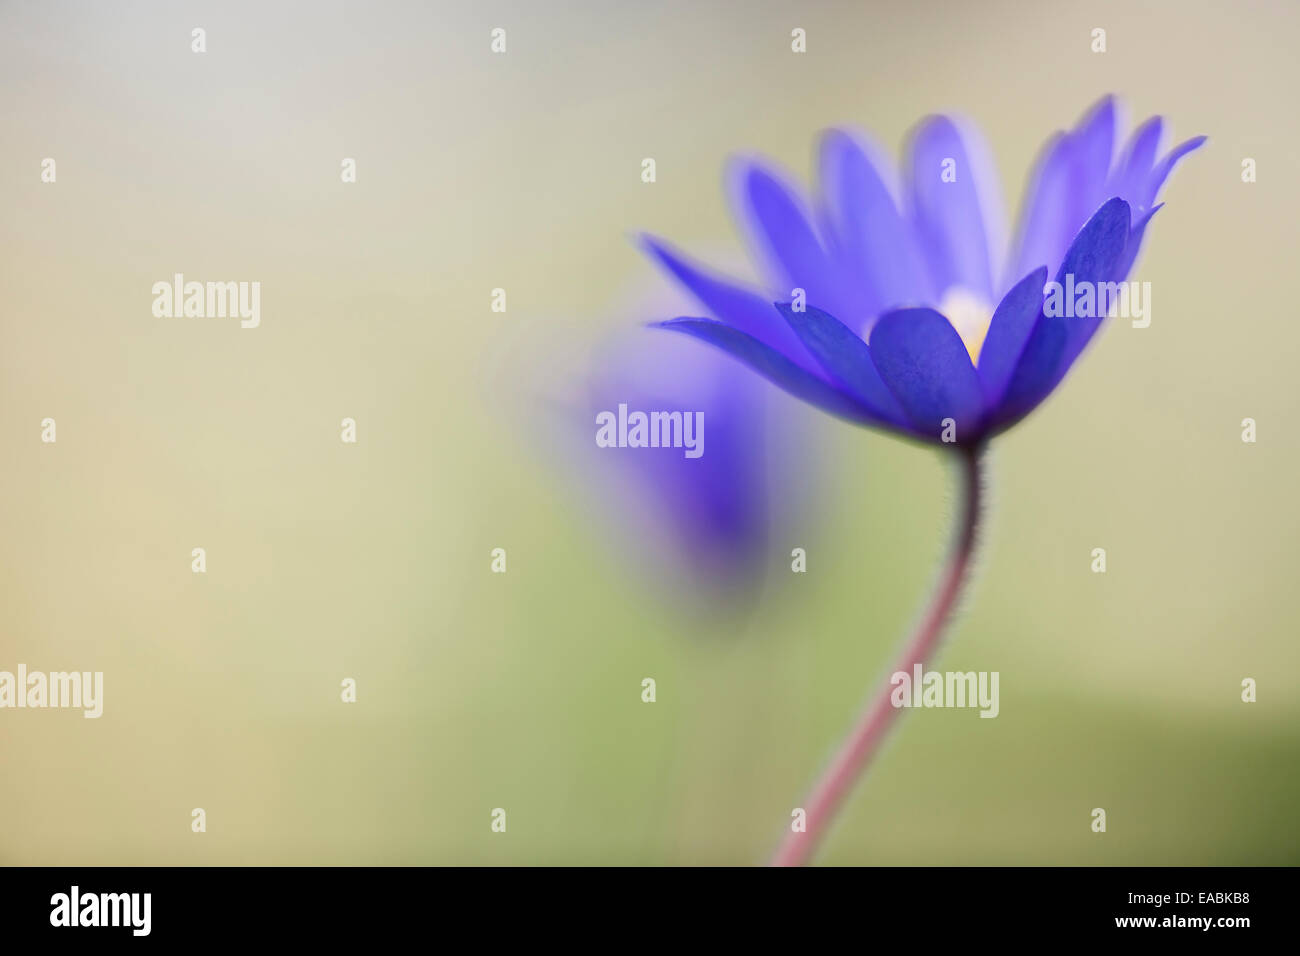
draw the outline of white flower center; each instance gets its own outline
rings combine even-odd
[[[963,341],[971,358],[972,364],[976,364],[991,323],[993,308],[979,296],[964,288],[955,286],[947,291],[938,309],[951,323]]]

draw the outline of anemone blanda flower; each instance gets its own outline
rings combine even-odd
[[[700,622],[701,614],[714,620],[703,631],[731,633],[752,608],[751,596],[773,566],[770,545],[806,523],[816,502],[817,454],[803,424],[807,412],[726,355],[682,336],[668,336],[634,321],[593,339],[587,330],[553,316],[519,324],[497,352],[487,377],[490,397],[511,399],[506,414],[522,432],[536,455],[546,461],[595,538],[601,540],[620,573],[672,598],[668,604]],[[631,414],[662,412],[700,419],[693,448],[635,445],[604,447],[600,421],[622,407]],[[689,297],[670,284],[645,280],[620,293],[611,309],[640,320],[690,307]],[[521,389],[529,400],[517,402]]]
[[[1124,280],[1134,264],[1162,187],[1179,159],[1205,142],[1193,137],[1160,156],[1163,119],[1154,116],[1139,127],[1116,157],[1117,118],[1114,100],[1107,96],[1073,128],[1048,139],[1026,191],[1015,241],[1000,255],[991,177],[978,138],[946,116],[928,117],[914,130],[904,157],[901,191],[891,189],[891,169],[870,144],[845,131],[830,131],[821,142],[819,194],[812,210],[783,178],[758,160],[733,166],[731,190],[753,251],[782,278],[776,301],[702,269],[656,239],[645,238],[646,249],[716,317],[682,318],[659,324],[716,346],[788,392],[836,416],[959,451],[964,495],[955,544],[934,596],[894,671],[909,674],[933,655],[971,564],[982,507],[982,450],[989,438],[1017,423],[1053,392],[1106,317],[1094,291],[1092,309],[1079,314],[1049,307],[1045,280],[1094,290]],[[788,832],[774,860],[779,866],[806,862],[897,715],[888,686],[869,705],[805,802],[805,829]]]
[[[714,318],[679,318],[659,324],[718,346],[791,394],[841,418],[930,442],[972,447],[1018,422],[1052,393],[1106,316],[1065,317],[1043,307],[1047,276],[1079,288],[1123,281],[1136,259],[1162,186],[1179,159],[1202,144],[1204,136],[1188,140],[1159,156],[1164,121],[1156,116],[1141,124],[1116,156],[1117,110],[1109,96],[1092,108],[1074,128],[1048,139],[1025,195],[1016,237],[1004,256],[999,253],[993,183],[977,135],[946,116],[929,117],[913,131],[903,162],[901,198],[891,188],[892,173],[876,149],[853,132],[830,130],[820,144],[820,192],[811,210],[782,176],[760,161],[742,161],[731,169],[731,190],[755,253],[783,279],[774,305],[769,297],[707,272],[655,238],[645,238],[646,249],[713,314]],[[807,304],[786,302],[801,289]]]
[[[740,599],[768,567],[767,545],[801,509],[796,488],[805,485],[808,475],[795,472],[794,461],[807,461],[808,445],[794,426],[792,410],[772,401],[764,383],[726,357],[688,341],[638,329],[605,341],[582,376],[580,455],[566,455],[566,463],[582,462],[592,479],[581,486],[584,496],[597,495],[611,526],[622,528],[638,544],[632,553],[646,560],[652,576],[673,586],[674,593]],[[589,427],[603,413],[615,413],[622,405],[632,413],[659,410],[700,416],[699,457],[688,457],[678,448],[601,449],[593,447]]]

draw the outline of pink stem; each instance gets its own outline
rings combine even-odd
[[[817,784],[806,804],[806,830],[788,833],[772,862],[773,866],[798,866],[809,861],[853,786],[868,765],[900,710],[891,704],[892,685],[887,684],[864,713]],[[963,449],[960,454],[962,472],[963,498],[961,521],[953,549],[928,610],[905,649],[894,671],[912,674],[916,664],[925,664],[937,648],[947,620],[960,593],[974,552],[982,503],[980,449]]]

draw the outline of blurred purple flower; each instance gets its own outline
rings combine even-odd
[[[778,507],[773,493],[795,480],[790,467],[803,443],[794,432],[789,408],[771,414],[764,384],[722,355],[639,328],[604,344],[585,385],[583,415],[592,471],[585,493],[601,496],[612,525],[630,533],[638,550],[651,552],[658,575],[676,586],[738,595],[757,582],[773,558],[768,546],[774,533],[787,526],[793,512]],[[621,404],[629,411],[701,413],[704,439],[699,457],[689,457],[679,448],[595,448],[591,443],[599,414],[616,413]],[[803,502],[803,495],[781,495],[786,501]]]

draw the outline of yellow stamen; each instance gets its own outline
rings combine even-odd
[[[991,323],[993,309],[980,297],[961,287],[952,287],[944,296],[938,310],[948,319],[963,340],[973,364],[977,364],[979,355]]]

